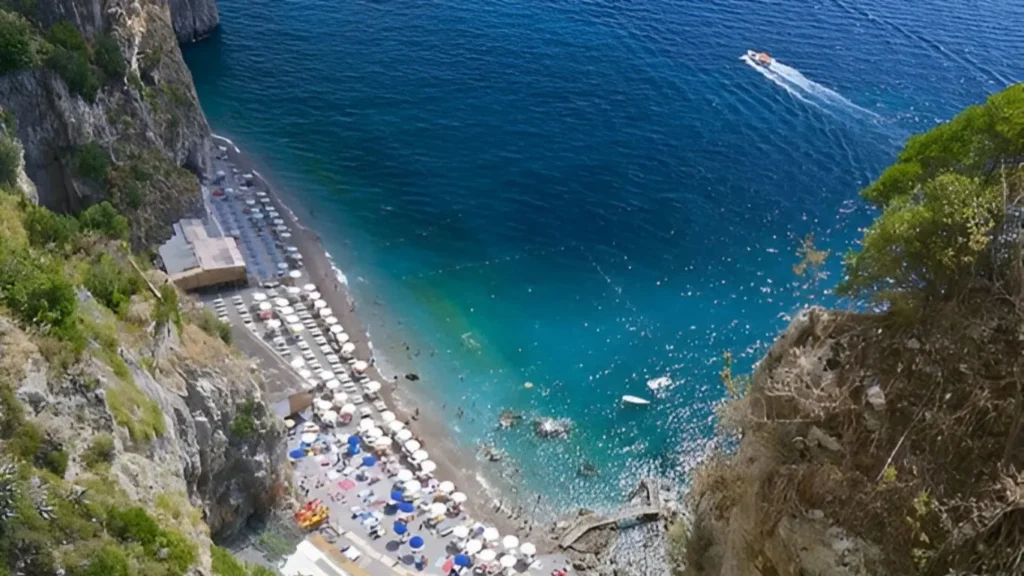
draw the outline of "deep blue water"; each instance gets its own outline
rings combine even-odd
[[[184,51],[210,124],[256,156],[291,197],[295,210],[318,230],[350,280],[377,344],[390,364],[415,368],[425,379],[409,386],[430,394],[467,446],[486,436],[509,450],[523,470],[513,481],[549,495],[549,502],[601,505],[617,500],[639,470],[679,476],[705,450],[713,433],[713,403],[724,395],[718,378],[723,350],[733,350],[740,370],[749,368],[794,310],[807,303],[833,301],[827,292],[839,275],[839,259],[872,215],[856,194],[892,160],[904,140],[1022,76],[1024,4],[1012,2],[752,1],[574,1],[220,0],[222,33]],[[524,429],[501,435],[492,430],[496,415],[503,407],[574,419],[578,428],[567,442],[538,442]],[[831,253],[826,278],[816,284],[792,273],[798,240],[811,232]],[[623,410],[618,400],[623,393],[650,397],[645,380],[665,374],[675,383],[647,409]],[[768,50],[787,67],[767,75],[738,59],[747,48]],[[576,478],[573,471],[586,459],[600,466],[599,478]]]

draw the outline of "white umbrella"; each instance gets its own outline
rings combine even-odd
[[[330,331],[333,334],[339,334],[344,332],[344,328],[340,326],[336,325],[335,326],[331,326]]]
[[[327,380],[325,385],[328,390],[334,390],[341,386],[340,380],[332,378],[333,379]]]
[[[267,300],[267,295],[264,293],[260,292],[256,292],[252,294],[252,296],[253,301],[260,302]]]
[[[294,368],[300,368],[305,365],[305,361],[303,358],[299,358],[297,357],[292,360],[290,364]]]
[[[485,542],[493,542],[497,541],[500,537],[499,531],[494,527],[488,527],[483,531],[482,537]]]
[[[343,344],[341,351],[344,355],[345,354],[351,355],[355,351],[356,347],[353,342],[347,342]]]
[[[396,420],[396,416],[393,412],[389,411],[385,411],[380,414],[381,418],[384,423],[390,423]]]
[[[300,377],[306,380],[310,379],[313,375],[311,371],[307,369],[300,369],[299,372]]]
[[[298,295],[301,293],[301,289],[299,287],[295,286],[289,286],[286,290],[287,294],[291,295],[293,296]]]
[[[356,406],[350,403],[344,405],[340,410],[342,414],[354,414],[356,411]]]
[[[301,326],[301,321],[299,317],[294,314],[289,315],[285,316],[284,321],[290,324],[300,324]]]
[[[326,307],[319,309],[319,313],[320,317],[324,318],[329,317],[334,315],[333,310],[330,308]]]
[[[344,405],[348,399],[348,395],[344,392],[335,392],[333,396],[333,400],[334,405],[339,406]]]
[[[424,473],[429,474],[435,471],[437,467],[436,463],[431,460],[424,460],[420,465],[421,471]]]
[[[483,544],[480,540],[476,539],[471,539],[466,543],[465,552],[468,554],[474,554],[478,552],[483,548]]]
[[[268,194],[264,191],[260,190],[255,192],[258,197],[264,197]]]
[[[274,224],[279,226],[283,226],[285,223],[283,219],[277,218],[279,219],[274,219],[273,222]]]
[[[245,204],[249,206],[254,206],[256,203],[256,201],[252,199],[247,199],[249,200],[245,200]]]
[[[359,430],[364,431],[369,430],[376,427],[376,422],[371,418],[362,418],[359,424]]]
[[[285,307],[289,305],[289,301],[285,298],[279,297],[274,300],[274,304],[278,307]]]
[[[456,492],[451,495],[451,501],[457,504],[461,504],[465,502],[468,498],[466,494],[462,492]]]
[[[413,479],[415,475],[409,470],[404,468],[399,470],[395,478],[400,482],[407,482]]]
[[[267,311],[272,310],[273,306],[270,302],[265,301],[261,301],[258,306],[258,309],[262,311]]]
[[[316,291],[316,287],[315,285],[311,283],[307,283],[302,287],[304,291],[308,292],[309,293],[314,292]]]
[[[329,316],[324,319],[325,323],[329,326],[333,326],[338,324],[338,318],[333,316]]]
[[[364,435],[371,441],[375,439],[383,436],[383,432],[380,428],[374,427],[364,431]]]
[[[346,333],[342,331],[335,334],[335,340],[339,343],[344,345],[348,344],[350,340],[350,336]],[[337,328],[341,328],[341,326],[335,325],[330,328],[332,329]],[[354,343],[351,348],[354,350]]]
[[[418,462],[427,460],[429,458],[429,454],[424,450],[421,449],[416,451],[410,456],[410,460],[414,462]]]
[[[405,427],[405,425],[402,421],[395,420],[388,423],[388,429],[392,432],[401,432]]]
[[[412,437],[412,432],[407,429],[402,429],[396,433],[395,437],[397,441],[404,442],[410,440]]]
[[[309,299],[314,301],[320,299],[321,295],[319,291],[314,290],[312,291],[311,291],[309,295],[308,294]]]
[[[481,562],[486,563],[494,561],[497,555],[495,551],[491,549],[483,549],[477,553],[477,557]]]
[[[385,448],[391,445],[393,441],[390,437],[383,435],[375,439],[373,443],[375,447],[381,448]]]
[[[297,279],[301,278],[302,273],[298,270],[291,270],[293,271],[289,272],[289,277],[293,279]]]
[[[275,228],[278,232],[283,232],[288,230],[288,227],[284,225],[280,224],[278,224]]]
[[[323,380],[327,380],[334,379],[336,375],[332,372],[327,370],[320,370],[318,373],[318,377]]]
[[[436,517],[445,515],[447,511],[447,506],[443,503],[437,502],[430,505],[429,513],[432,517]]]
[[[421,449],[421,443],[417,440],[413,439],[406,442],[404,446],[410,452],[415,452]]]
[[[469,528],[464,525],[458,525],[453,528],[452,533],[454,537],[460,539],[467,538],[469,534]]]
[[[304,433],[300,438],[301,442],[307,444],[311,444],[317,440],[318,434],[313,432],[308,433]]]
[[[526,556],[533,556],[536,552],[536,547],[531,543],[527,542],[522,544],[519,549],[520,553]]]
[[[284,306],[279,309],[279,314],[285,316],[295,315],[295,311],[294,307],[290,306]]]
[[[454,484],[450,481],[442,481],[438,487],[438,491],[443,494],[450,494],[454,492],[455,488]]]
[[[355,371],[361,373],[367,370],[369,366],[367,362],[360,360],[354,363],[353,368]]]
[[[510,554],[506,554],[501,557],[499,561],[501,567],[506,568],[511,568],[515,566],[518,561],[516,557]]]
[[[326,301],[321,299],[316,299],[318,300],[314,300],[313,305],[315,309],[325,308],[327,305]]]
[[[284,262],[281,262],[277,264],[277,268],[281,270],[285,270],[288,268],[288,264]]]
[[[379,392],[381,388],[381,384],[377,381],[371,380],[365,384],[364,388],[367,392],[372,394]],[[389,420],[385,420],[386,422]]]
[[[331,410],[332,406],[331,402],[321,399],[317,399],[315,402],[316,409],[322,411]]]
[[[336,423],[339,417],[337,412],[333,410],[329,410],[322,415],[322,419],[326,422],[332,424],[332,425]]]
[[[281,327],[282,325],[281,321],[277,319],[271,319],[266,322],[267,329],[275,330]]]
[[[294,323],[290,323],[289,325],[289,329],[293,334],[297,334],[302,331],[304,327],[301,323],[296,322]]]
[[[506,535],[502,540],[503,547],[507,550],[513,551],[517,549],[519,545],[519,540],[516,536],[512,535]]]
[[[286,240],[291,238],[292,237],[291,233],[287,232],[288,231],[283,231],[280,235],[281,238]],[[277,213],[275,212],[270,212],[271,216],[277,217]],[[287,230],[287,227],[283,229]]]
[[[403,483],[403,490],[408,493],[413,494],[420,491],[422,489],[422,485],[416,480],[409,480],[404,482]]]

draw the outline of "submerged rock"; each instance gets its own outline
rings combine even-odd
[[[498,425],[499,429],[509,429],[515,426],[522,421],[523,417],[521,414],[509,409],[503,409],[499,416]]]

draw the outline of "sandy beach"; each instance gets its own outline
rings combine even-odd
[[[527,518],[528,510],[517,515],[508,511],[512,506],[505,503],[502,510],[498,510],[498,501],[508,499],[492,486],[484,486],[477,477],[482,462],[477,461],[475,455],[462,450],[450,436],[447,426],[437,415],[422,410],[415,416],[415,406],[406,406],[396,398],[396,376],[381,374],[375,362],[371,362],[367,376],[384,384],[380,394],[385,403],[409,428],[430,452],[431,458],[437,465],[436,477],[454,482],[469,498],[466,507],[468,513],[478,520],[492,524],[504,533],[517,534],[525,538],[533,538],[539,548],[544,548],[543,528]],[[356,348],[355,357],[366,360],[373,358],[370,339],[365,325],[359,318],[359,309],[346,284],[339,280],[334,265],[316,232],[302,223],[288,207],[277,187],[267,179],[253,160],[228,139],[214,135],[215,143],[227,147],[228,161],[243,172],[252,172],[262,188],[266,189],[292,233],[292,242],[302,254],[304,267],[311,280],[318,288]],[[417,387],[428,388],[430,383],[417,382]]]

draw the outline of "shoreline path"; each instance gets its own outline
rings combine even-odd
[[[318,236],[300,223],[251,162],[229,139],[213,136],[218,147],[211,177],[204,188],[209,233],[236,237],[250,272],[250,287],[199,295],[222,319],[231,323],[237,346],[259,362],[266,378],[271,402],[278,402],[303,389],[313,394],[314,406],[289,421],[288,448],[301,496],[307,501],[318,499],[330,510],[328,524],[352,571],[362,570],[369,574],[443,574],[468,560],[474,565],[463,573],[547,574],[567,564],[562,555],[537,554],[536,546],[520,540],[516,533],[536,534],[544,547],[550,543],[528,518],[511,519],[502,513],[473,473],[474,457],[457,451],[443,426],[428,415],[415,418],[398,407],[390,382],[375,367],[371,344],[355,313],[355,304]]]

